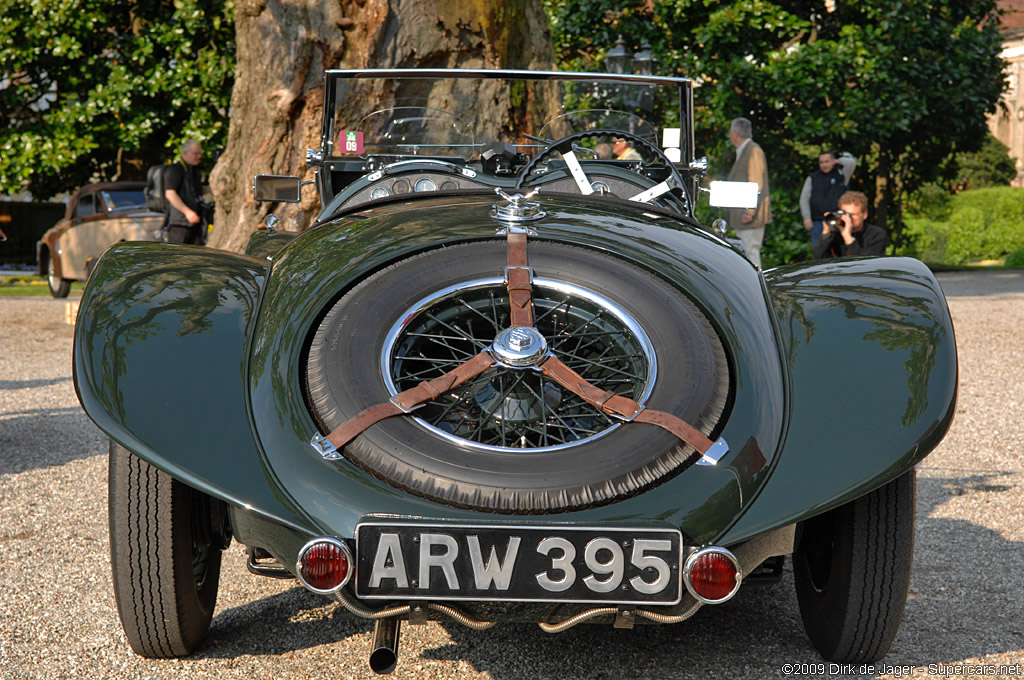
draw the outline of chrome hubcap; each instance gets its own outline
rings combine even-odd
[[[537,366],[547,355],[547,344],[543,336],[535,328],[519,327],[513,327],[500,332],[492,345],[491,352],[495,359],[503,365],[514,368]]]
[[[555,451],[603,436],[618,428],[621,422],[566,390],[535,368],[553,355],[596,387],[645,403],[656,381],[657,367],[653,344],[639,324],[626,310],[597,292],[563,282],[537,277],[533,283],[534,327],[511,327],[507,287],[500,276],[466,282],[433,293],[403,312],[389,332],[380,355],[381,375],[392,396],[449,371],[483,350],[488,350],[497,365],[415,410],[413,421],[460,446],[490,451],[511,452],[525,449],[535,452]]]

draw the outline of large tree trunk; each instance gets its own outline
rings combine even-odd
[[[237,71],[231,102],[231,121],[227,147],[210,176],[216,204],[215,226],[209,246],[241,252],[250,234],[260,226],[271,204],[286,230],[300,231],[307,227],[320,207],[314,191],[306,187],[300,204],[255,203],[252,194],[252,178],[256,173],[295,175],[311,180],[314,172],[305,168],[305,150],[318,148],[322,109],[323,70],[337,68],[416,67],[447,68],[507,68],[548,69],[554,61],[550,29],[540,0],[341,0],[332,3],[313,0],[236,0]]]
[[[882,140],[879,144],[879,158],[876,173],[876,183],[875,198],[876,204],[873,218],[869,220],[887,230],[888,224],[889,210],[892,202],[893,188],[892,172],[890,152],[891,146],[887,140]]]

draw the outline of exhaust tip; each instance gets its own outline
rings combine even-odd
[[[354,566],[354,559],[351,551],[345,543],[336,538],[316,538],[309,542],[300,550],[296,565],[296,574],[300,581],[307,589],[320,594],[330,594],[339,590],[350,580]]]
[[[697,550],[688,557],[684,566],[684,579],[687,589],[694,598],[706,604],[719,604],[731,599],[739,589],[742,577],[738,561],[732,553],[724,548],[712,546]]]
[[[391,674],[397,666],[397,653],[385,648],[381,648],[371,652],[369,660],[370,669],[376,674],[381,675]]]
[[[389,674],[396,668],[398,656],[398,648],[400,633],[400,620],[396,617],[377,620],[371,640],[369,663],[371,670],[375,673],[380,675]]]

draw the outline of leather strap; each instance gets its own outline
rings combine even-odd
[[[712,447],[713,442],[693,427],[680,418],[670,413],[644,408],[634,400],[597,387],[587,381],[556,357],[552,355],[540,365],[542,372],[564,387],[589,403],[607,413],[619,416],[627,420],[655,425],[669,431],[703,455]]]
[[[527,257],[527,237],[525,233],[509,233],[507,237],[507,257],[506,282],[510,299],[511,327],[533,327],[534,323],[532,299],[532,282]]]
[[[482,351],[454,369],[437,378],[422,382],[415,386],[398,394],[390,400],[365,409],[332,431],[327,438],[335,448],[339,449],[371,426],[383,419],[410,411],[417,406],[433,399],[478,376],[490,368],[494,363],[493,359],[487,351]]]
[[[589,382],[552,354],[539,367],[544,374],[600,410],[627,420],[655,425],[669,431],[703,455],[711,449],[714,443],[685,421],[670,413],[645,408],[632,399],[599,388]],[[367,408],[332,431],[326,438],[338,450],[371,426],[386,418],[408,412],[420,405],[431,400],[480,375],[494,365],[494,360],[486,349],[440,377],[419,384],[398,394],[389,401]],[[510,295],[511,327],[533,327],[532,281],[527,256],[527,234],[510,232],[507,237],[507,255],[506,284]]]

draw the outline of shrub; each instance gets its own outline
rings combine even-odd
[[[958,264],[985,259],[997,259],[1024,247],[1024,188],[1012,187],[990,187],[960,192],[951,198],[948,217],[940,220],[926,215],[908,215],[905,219],[905,232],[911,245],[906,248],[906,253],[928,262],[940,264]]]
[[[1024,269],[1024,248],[1021,248],[1008,255],[1005,261],[1005,266],[1011,268]]]

